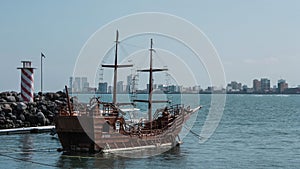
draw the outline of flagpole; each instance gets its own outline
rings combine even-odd
[[[42,54],[44,53],[41,53],[41,94],[43,91],[43,57],[46,57]]]

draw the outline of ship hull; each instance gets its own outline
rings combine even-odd
[[[112,126],[107,123],[117,117],[91,116],[59,116],[56,120],[56,131],[64,151],[69,152],[109,152],[125,150],[152,148],[169,146],[172,147],[176,145],[178,141],[177,139],[180,132],[183,124],[185,120],[183,116],[181,117],[177,117],[168,128],[158,134],[155,134],[155,131],[151,131],[147,134],[148,133],[139,134],[139,135],[130,133],[128,134],[121,133]]]

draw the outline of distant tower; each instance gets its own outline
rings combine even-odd
[[[69,88],[70,88],[69,92],[72,93],[73,89],[73,79],[72,75],[69,79]]]
[[[261,84],[261,91],[264,92],[269,92],[270,90],[270,80],[266,78],[261,78],[261,82],[260,80]]]
[[[135,73],[137,74],[133,74],[131,88],[132,89],[130,95],[131,93],[131,102],[134,102],[132,101],[137,99],[138,82],[139,80],[139,74]]]
[[[281,79],[279,80],[278,81],[278,91],[279,93],[283,93],[287,88],[288,90],[288,83],[286,83],[286,81],[282,79]]]
[[[34,78],[33,73],[34,75],[34,69],[36,68],[31,67],[31,61],[21,61],[23,65],[23,67],[19,67],[16,69],[21,69],[21,96],[24,102],[33,102],[34,94]]]
[[[117,93],[119,94],[124,93],[123,86],[123,81],[118,81],[117,84]]]
[[[259,80],[255,79],[253,81],[253,88],[254,92],[261,92],[261,82]]]
[[[75,92],[81,92],[81,88],[82,90],[81,85],[81,78],[79,77],[75,77],[74,83],[73,84],[73,88]]]
[[[104,73],[103,72],[103,68],[100,68],[99,71],[99,81],[100,83],[103,82],[103,77]]]

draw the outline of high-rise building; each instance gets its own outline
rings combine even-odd
[[[157,89],[163,90],[163,84],[159,84],[157,87]]]
[[[176,90],[176,86],[174,85],[169,85],[168,88],[168,92],[171,93],[178,92]]]
[[[73,87],[75,92],[80,92],[82,88],[81,87],[81,78],[79,77],[75,77],[74,84],[73,82]]]
[[[232,81],[231,84],[233,90],[238,90],[238,83],[236,81]]]
[[[154,90],[157,89],[158,85],[157,84],[153,84],[153,88]]]
[[[82,86],[81,90],[84,91],[88,91],[89,85],[88,80],[87,82],[87,77],[81,77],[81,88]]]
[[[248,86],[247,85],[243,85],[242,87],[242,91],[247,92],[248,90]]]
[[[279,80],[278,81],[278,91],[279,93],[283,93],[287,88],[288,90],[288,83],[286,83],[286,81],[282,79],[281,79]]]
[[[228,88],[225,90],[230,91],[241,91],[242,89],[242,84],[235,81],[230,81],[232,82],[228,84],[226,88]]]
[[[150,85],[149,84],[145,85],[147,86],[146,89],[147,93],[149,91]]]
[[[261,78],[261,91],[264,92],[269,92],[270,90],[270,80],[266,78]]]
[[[259,80],[255,79],[253,81],[253,91],[256,92],[260,92],[261,90],[261,84]]]
[[[88,84],[87,77],[75,77],[75,78],[71,76],[69,80],[70,89],[72,89],[72,91],[77,92],[81,92],[85,91],[86,92],[90,91],[89,82]]]
[[[197,85],[199,86],[193,86],[192,90],[196,92],[199,92],[201,90],[201,86]],[[180,87],[178,87],[178,91],[180,92]]]
[[[108,86],[107,82],[102,82],[98,83],[98,92],[103,94],[107,93],[107,88],[108,90],[107,86]]]
[[[133,83],[133,79],[132,75],[128,75],[127,78],[126,92],[127,93],[131,93],[132,91]]]
[[[124,92],[123,87],[123,81],[118,81],[117,84],[117,93],[123,93]]]
[[[112,93],[113,88],[114,87],[110,86],[108,88],[108,93]]]
[[[73,89],[73,79],[72,75],[69,79],[69,87],[71,90],[70,89],[71,93]]]

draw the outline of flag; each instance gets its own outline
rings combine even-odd
[[[45,58],[45,56],[41,51],[41,57]]]

